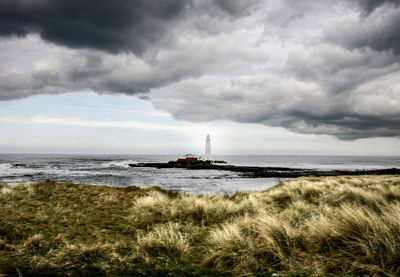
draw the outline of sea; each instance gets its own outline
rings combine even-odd
[[[192,170],[172,168],[165,169],[130,167],[129,164],[152,162],[166,162],[177,159],[180,155],[86,155],[12,154],[0,154],[0,183],[16,184],[21,183],[32,183],[37,181],[52,180],[59,182],[67,182],[118,187],[136,186],[146,188],[153,186],[157,186],[167,190],[178,191],[185,193],[215,195],[215,194],[228,195],[238,191],[265,190],[279,183],[283,178],[253,178],[245,177],[240,173],[227,171],[209,170]],[[223,160],[232,165],[263,166],[317,169],[317,170],[340,169],[350,170],[367,169],[400,168],[400,157],[356,156],[307,156],[261,155],[232,155],[228,156],[212,156],[216,160]]]

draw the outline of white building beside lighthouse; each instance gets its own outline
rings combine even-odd
[[[205,154],[205,158],[206,162],[208,159],[210,162],[211,158],[211,143],[210,136],[208,133],[206,137]]]

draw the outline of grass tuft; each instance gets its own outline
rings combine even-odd
[[[154,227],[153,230],[138,238],[138,244],[142,247],[148,252],[154,253],[163,252],[168,255],[183,258],[187,255],[189,248],[189,240],[187,234],[180,231],[181,227],[177,224],[167,223],[168,224],[159,225]]]

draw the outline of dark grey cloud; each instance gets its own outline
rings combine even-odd
[[[258,0],[244,0],[246,1],[240,0],[212,0],[216,6],[225,11],[235,16],[246,14],[249,12],[249,9],[258,3]]]
[[[225,39],[224,44],[220,43],[220,37],[236,30],[227,27],[248,14],[250,8],[254,6],[258,0],[239,1],[233,0],[228,3],[220,0],[170,0],[160,1],[138,0],[118,0],[114,1],[102,0],[73,1],[53,0],[5,0],[0,2],[0,50],[5,50],[0,52],[0,100],[16,99],[38,94],[55,94],[70,91],[82,91],[89,90],[101,93],[119,93],[132,94],[143,93],[186,78],[198,77],[205,73],[222,72],[228,71],[237,63],[261,60],[252,50],[245,46],[241,47],[231,38]],[[202,24],[211,20],[213,24]]]
[[[256,0],[241,1],[237,0],[228,1],[224,0],[213,0],[207,1],[207,10],[199,10],[199,1],[191,0],[165,0],[161,1],[147,0],[90,0],[80,1],[74,0],[70,1],[60,0],[1,0],[0,5],[0,36],[25,36],[31,33],[38,33],[44,40],[72,48],[91,48],[114,53],[126,51],[140,55],[150,46],[162,40],[176,25],[186,15],[190,16],[194,12],[200,13],[219,9],[224,12],[235,16],[239,16],[247,12],[249,7],[254,4]]]
[[[327,41],[342,45],[349,49],[364,48],[369,48],[376,51],[391,51],[396,55],[400,55],[400,7],[388,4],[380,7],[372,12],[367,16],[362,18],[356,17],[343,19],[328,27],[325,32]]]
[[[375,44],[380,42],[366,39],[367,36],[392,36],[390,27],[397,26],[398,9],[391,9],[387,6],[383,6],[366,17],[352,14],[329,21],[325,26],[323,37],[312,45],[291,50],[284,64],[276,67],[261,75],[233,78],[230,83],[217,86],[211,83],[205,85],[200,83],[185,82],[171,88],[173,99],[182,99],[179,103],[156,102],[156,106],[173,114],[175,118],[197,122],[218,119],[227,119],[239,122],[256,123],[286,128],[295,132],[310,134],[325,134],[332,135],[344,140],[351,140],[369,137],[400,137],[400,65],[397,54],[392,43],[385,43],[385,47],[379,48]],[[352,46],[352,40],[359,42],[363,39],[367,42]],[[186,111],[188,106],[197,108]]]
[[[219,119],[225,119],[245,123],[259,123],[271,126],[282,127],[299,133],[332,135],[344,140],[351,140],[370,137],[400,137],[400,75],[387,75],[383,78],[372,79],[346,92],[333,92],[326,89],[316,81],[300,81],[288,75],[272,74],[233,78],[230,83],[217,86],[211,83],[207,84],[184,82],[171,88],[172,93],[168,97],[182,100],[178,102],[155,101],[155,106],[170,113],[177,119],[198,122]],[[186,107],[192,107],[189,111]]]
[[[284,65],[261,75],[235,78],[228,84],[219,86],[184,83],[173,88],[175,97],[183,100],[177,104],[155,103],[160,107],[170,112],[177,118],[196,122],[217,119],[228,119],[239,122],[259,123],[271,126],[283,127],[299,133],[333,135],[344,140],[351,140],[369,137],[400,137],[400,65],[398,57],[400,53],[400,35],[398,27],[400,23],[400,9],[397,1],[359,1],[362,9],[358,15],[353,13],[343,14],[326,22],[321,38],[310,43],[304,42],[308,46],[289,51],[288,57]],[[307,34],[302,30],[296,29],[293,25],[308,26],[304,21],[314,16],[307,7],[315,9],[323,14],[324,7],[313,8],[308,1],[303,2],[299,11],[293,9],[292,1],[285,1],[287,6],[279,6],[278,10],[272,13],[270,19],[279,24],[270,26],[286,36],[288,32],[292,38],[294,33]],[[186,111],[187,106],[198,108]]]
[[[159,1],[137,0],[87,0],[83,1],[45,0],[23,0],[19,1],[9,0],[2,0],[0,4],[0,35],[4,36],[11,35],[24,36],[30,33],[38,33],[45,40],[69,47],[76,48],[93,48],[111,52],[130,51],[140,54],[151,44],[160,40],[164,35],[169,24],[178,18],[185,9],[188,1],[184,0],[169,0]]]
[[[377,8],[387,3],[389,3],[393,4],[397,6],[400,4],[398,0],[357,0],[364,11],[364,15],[367,15],[374,11]]]
[[[237,64],[256,63],[262,61],[262,57],[247,47],[235,44],[236,39],[225,39],[225,45],[221,45],[218,38],[201,39],[193,37],[189,40],[185,40],[175,44],[172,48],[162,49],[146,54],[145,59],[129,53],[122,53],[117,55],[94,50],[74,50],[51,46],[47,51],[51,53],[35,60],[27,67],[22,67],[15,63],[21,53],[26,51],[28,43],[45,47],[49,46],[32,36],[27,40],[23,39],[14,39],[14,43],[0,40],[0,50],[9,47],[22,48],[12,55],[11,62],[7,57],[8,53],[0,53],[0,58],[5,62],[6,66],[0,65],[0,100],[8,100],[21,98],[39,94],[56,94],[66,92],[92,91],[102,93],[114,93],[135,94],[148,92],[152,89],[158,88],[187,78],[194,78],[200,76],[205,72],[209,73],[216,72],[228,72],[237,67]],[[230,46],[230,52],[224,51],[226,46]]]
[[[285,65],[281,68],[280,72],[287,76],[318,84],[323,90],[333,94],[340,94],[349,93],[360,85],[371,80],[400,70],[400,66],[397,61],[394,55],[390,53],[381,53],[368,49],[360,50],[356,49],[351,51],[343,48],[338,45],[325,44],[321,44],[317,46],[308,48],[307,50],[292,51],[289,56]]]

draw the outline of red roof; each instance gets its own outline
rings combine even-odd
[[[188,157],[184,158],[178,158],[177,161],[196,161],[199,159],[196,157]]]

